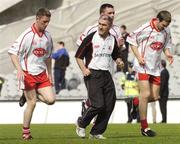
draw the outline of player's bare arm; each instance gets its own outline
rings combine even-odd
[[[140,55],[137,47],[133,45],[130,45],[131,48],[136,58],[137,58],[140,65],[145,65],[145,61],[143,57]]]
[[[11,60],[15,67],[17,71],[17,76],[18,80],[22,80],[23,79],[25,74],[22,69],[20,65],[18,57],[16,55],[9,53],[9,54],[11,58]]]
[[[165,54],[170,64],[172,64],[174,60],[173,57],[168,48],[167,47],[164,51]]]
[[[47,68],[48,76],[51,83],[52,83],[52,69],[51,71],[52,63],[52,59],[51,58],[47,58],[45,61]]]
[[[78,58],[76,58],[76,60],[84,76],[89,76],[91,73],[89,69],[87,68],[86,67],[82,59]]]

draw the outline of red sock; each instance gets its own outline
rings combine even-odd
[[[28,127],[23,127],[23,136],[25,134],[26,135],[30,134],[30,128]]]
[[[139,101],[138,97],[134,97],[133,100],[133,102],[134,106],[138,106],[139,105]]]
[[[148,126],[147,119],[143,119],[145,120],[140,120],[141,124],[141,128],[144,129],[148,128]]]

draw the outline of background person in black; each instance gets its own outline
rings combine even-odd
[[[160,100],[159,98],[160,109],[162,116],[162,123],[166,123],[167,121],[167,103],[169,92],[168,81],[169,83],[169,73],[167,69],[166,68],[166,62],[165,60],[161,60],[161,64],[163,68],[160,75],[161,80],[160,89]]]
[[[90,138],[105,139],[102,134],[103,134],[107,127],[108,122],[115,105],[116,96],[114,83],[112,79],[111,75],[109,71],[111,62],[111,56],[115,62],[116,61],[117,65],[122,66],[124,65],[120,57],[119,50],[115,37],[109,33],[109,31],[112,25],[113,19],[106,15],[102,15],[99,19],[98,24],[98,31],[92,33],[87,36],[79,47],[76,53],[75,57],[78,64],[84,76],[84,79],[87,87],[88,93],[88,98],[90,102],[90,106],[87,110],[82,116],[82,117],[78,119],[77,124],[76,132],[78,136],[84,138],[85,136],[85,129],[90,123],[93,118],[97,115],[97,118],[90,132]],[[85,57],[85,63],[83,62]]]
[[[124,73],[128,72],[128,58],[129,48],[129,44],[130,43],[126,42],[127,36],[130,34],[127,32],[127,28],[126,25],[121,25],[120,30],[124,43],[123,47],[121,48],[122,52],[122,59],[124,63],[124,65],[123,69],[121,69],[118,67],[117,66],[117,71],[119,71],[123,70]]]
[[[3,86],[5,80],[3,80],[5,79],[0,76],[0,97],[1,95],[2,86]]]
[[[65,88],[65,75],[66,69],[69,65],[69,55],[65,47],[65,45],[63,41],[59,41],[61,42],[58,42],[58,49],[54,52],[52,53],[52,57],[55,61],[54,66],[54,77],[55,89],[57,95],[60,91],[61,90]]]

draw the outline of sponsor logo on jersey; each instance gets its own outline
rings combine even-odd
[[[46,50],[42,48],[37,48],[33,50],[33,54],[37,56],[38,57],[42,57],[46,54]]]
[[[111,54],[105,53],[95,53],[94,57],[111,57]]]
[[[154,50],[158,51],[163,48],[163,43],[161,42],[155,42],[151,43],[150,47]]]

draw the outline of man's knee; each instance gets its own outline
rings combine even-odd
[[[141,95],[141,99],[148,99],[150,96],[150,92],[148,91],[144,91],[146,92],[142,92]]]
[[[36,105],[36,101],[34,100],[27,100],[27,104],[31,107],[34,108]]]
[[[152,100],[156,101],[160,99],[160,96],[154,96],[156,97],[152,97]]]
[[[55,99],[49,99],[47,103],[49,105],[53,105],[55,103]]]

